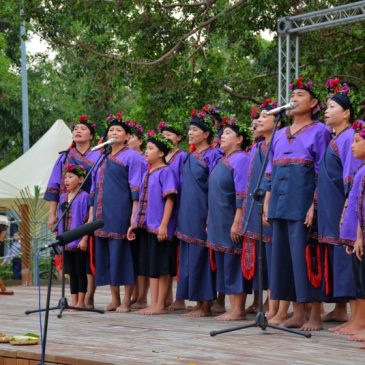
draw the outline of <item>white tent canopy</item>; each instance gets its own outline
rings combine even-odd
[[[32,194],[34,191],[34,186],[40,186],[42,196],[46,189],[48,181],[59,152],[68,148],[72,140],[72,135],[70,130],[62,120],[57,120],[47,132],[25,153],[9,165],[0,171],[0,206],[10,208],[15,198],[20,197],[20,191],[28,186]]]

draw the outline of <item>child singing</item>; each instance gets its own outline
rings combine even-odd
[[[177,193],[177,184],[175,176],[170,167],[166,164],[165,157],[173,147],[172,143],[162,136],[150,131],[148,135],[148,141],[145,154],[146,160],[150,166],[149,171],[145,173],[141,186],[141,192],[137,211],[134,217],[133,224],[128,230],[127,238],[133,241],[136,237],[134,230],[139,229],[140,244],[139,255],[139,274],[150,278],[151,305],[139,311],[140,314],[150,315],[167,313],[166,302],[169,291],[169,286],[171,278],[176,275],[176,245],[172,240],[176,226],[176,216],[174,212],[174,204]]]
[[[89,214],[88,201],[88,193],[82,190],[77,194],[78,187],[83,181],[86,175],[86,170],[82,165],[65,165],[64,174],[64,181],[66,192],[60,194],[58,213],[59,218],[72,202],[71,206],[63,218],[63,222],[60,223],[58,230],[60,233],[74,229],[88,221]],[[65,273],[69,274],[70,278],[71,306],[85,308],[85,297],[87,290],[87,252],[88,236],[85,236],[66,245],[64,256]]]

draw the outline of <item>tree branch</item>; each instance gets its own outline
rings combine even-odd
[[[208,6],[212,4],[215,1],[211,0],[208,0],[208,1],[193,3],[186,3],[188,4],[183,3],[179,3],[165,4],[158,4],[158,7],[166,9],[170,9],[178,7],[184,8],[182,7],[188,8],[204,6]]]
[[[223,88],[227,93],[236,98],[244,100],[250,101],[256,104],[260,104],[260,101],[252,97],[240,94],[239,94],[233,90],[230,86],[226,85],[224,85]]]
[[[172,48],[156,60],[150,61],[144,61],[128,60],[124,59],[119,55],[110,53],[104,53],[96,50],[91,47],[91,45],[80,40],[75,40],[74,43],[68,42],[64,40],[60,39],[55,40],[54,43],[62,45],[72,47],[79,47],[83,49],[88,52],[97,56],[119,61],[132,65],[147,66],[154,66],[161,65],[173,58],[177,56],[177,52],[185,41],[194,34],[200,30],[206,27],[224,15],[232,11],[242,5],[246,0],[241,0],[227,8],[216,15],[212,17],[207,20],[200,23],[193,29],[189,32],[182,36]]]

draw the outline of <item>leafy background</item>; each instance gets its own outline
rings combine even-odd
[[[192,109],[208,103],[214,104],[248,122],[250,107],[267,97],[275,96],[277,92],[277,47],[276,28],[277,18],[340,5],[352,1],[322,0],[303,1],[291,0],[238,0],[232,1],[216,0],[162,0],[158,1],[96,0],[29,0],[23,2],[23,16],[20,7],[22,2],[15,0],[2,0],[0,6],[0,160],[0,169],[22,154],[20,53],[19,23],[24,18],[29,34],[36,34],[48,42],[50,49],[56,56],[52,60],[45,54],[37,54],[28,58],[30,137],[31,145],[58,119],[70,120],[80,114],[87,113],[98,123],[98,132],[102,134],[105,115],[121,110],[127,117],[135,119],[148,128],[154,127],[161,119],[186,122]],[[364,52],[365,22],[303,34],[301,38],[300,54],[301,74],[312,79],[325,93],[324,84],[328,77],[338,75],[356,87],[360,95],[364,95],[365,87],[364,75],[365,71]],[[261,31],[275,32],[272,41],[262,39]]]

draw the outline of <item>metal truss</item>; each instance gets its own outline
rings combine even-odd
[[[307,13],[302,15],[282,17],[278,19],[277,27],[278,35],[278,99],[279,103],[287,103],[289,99],[289,85],[290,81],[293,77],[297,78],[299,73],[299,35],[303,33],[332,27],[345,24],[349,24],[365,20],[365,0],[356,2],[327,9]]]

